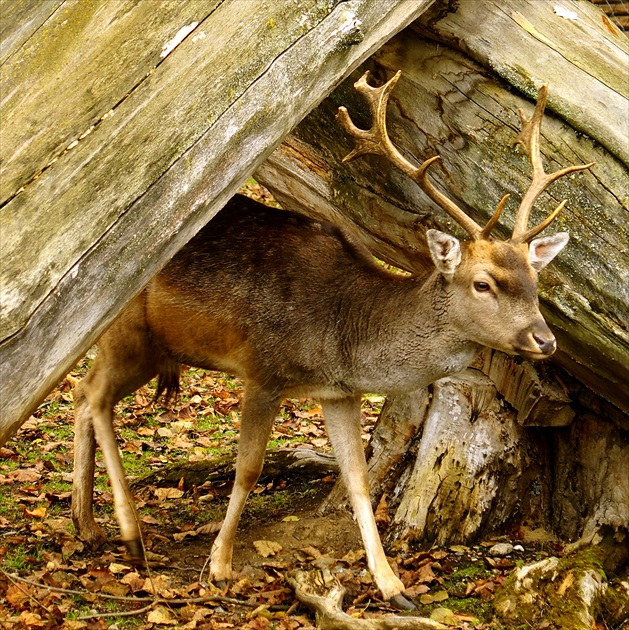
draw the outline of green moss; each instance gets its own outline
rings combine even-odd
[[[535,565],[518,569],[511,574],[505,585],[496,595],[493,609],[506,621],[533,625],[548,623],[550,628],[570,628],[574,630],[589,630],[591,618],[600,619],[602,615],[619,615],[621,610],[627,611],[629,604],[623,602],[626,597],[609,586],[603,566],[610,550],[605,545],[593,545],[576,551],[561,558],[550,558]],[[588,583],[595,592],[590,602],[583,594],[583,589]]]

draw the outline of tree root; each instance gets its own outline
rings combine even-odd
[[[430,619],[407,615],[391,615],[383,618],[365,619],[357,619],[343,612],[342,605],[345,589],[328,569],[308,571],[294,571],[287,575],[288,582],[295,591],[297,599],[315,611],[317,626],[323,630],[447,630],[447,626]]]
[[[494,601],[494,609],[502,620],[512,623],[525,623],[536,627],[540,624],[551,627],[570,628],[574,630],[591,630],[598,621],[604,621],[606,627],[615,627],[629,620],[629,582],[626,578],[626,541],[617,541],[609,534],[602,544],[579,547],[562,558],[550,557],[530,565],[517,568],[509,578],[504,587],[497,592]],[[609,581],[608,570],[615,576]]]

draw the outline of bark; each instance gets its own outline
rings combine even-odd
[[[391,1],[386,12],[375,0],[309,0],[305,2],[253,0],[171,3],[159,12],[149,3],[11,0],[3,3],[2,44],[1,160],[0,336],[0,443],[4,443],[119,312],[175,252],[214,215],[295,124],[348,73],[393,34],[419,15],[430,2]]]

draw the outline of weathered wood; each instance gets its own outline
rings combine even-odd
[[[599,545],[576,550],[560,558],[552,556],[530,565],[519,567],[509,576],[506,586],[496,594],[493,607],[499,618],[509,626],[539,627],[542,623],[548,627],[564,628],[574,630],[589,630],[596,626],[602,611],[606,626],[624,628],[629,614],[629,582],[615,579],[615,589],[610,583],[610,575],[619,575],[618,569],[627,562],[629,552],[627,546],[621,547],[610,537]]]
[[[10,179],[14,182],[0,216],[3,241],[0,257],[2,295],[0,361],[0,443],[6,441],[55,383],[149,279],[224,203],[293,126],[355,66],[424,10],[431,0],[414,3],[391,0],[385,12],[376,0],[358,0],[351,3],[310,0],[296,4],[291,0],[240,0],[220,4],[186,3],[205,6],[206,16],[156,67],[150,68],[130,90],[125,82],[112,80],[115,96],[101,99],[99,109],[83,104],[81,116],[61,135],[79,139],[98,120],[93,130],[34,179],[24,174]],[[143,49],[143,64],[158,58],[182,27],[191,27],[188,15],[162,38],[143,32],[127,34],[125,20],[118,20],[119,27]],[[47,99],[54,100],[54,85],[47,88],[36,74],[21,79],[38,86],[39,103],[49,115],[47,119],[37,118],[37,109],[31,111],[37,129],[61,125],[67,113],[65,109],[51,111],[43,106]],[[92,82],[75,84],[73,75],[58,69],[75,90],[89,92],[97,83],[111,79],[92,65]],[[6,63],[17,64],[18,56],[36,48],[42,34],[49,33],[43,25]],[[83,25],[93,22],[103,3],[78,3]],[[137,9],[133,3],[123,5],[126,19],[131,19]],[[76,5],[69,0],[49,18]],[[65,142],[58,139],[51,152],[56,155]],[[41,170],[41,161],[32,168],[33,177]],[[157,19],[154,27],[163,34],[163,24]],[[113,101],[113,115],[105,117]],[[14,187],[29,182],[21,192]]]
[[[614,37],[598,22],[588,19],[590,9],[577,20],[568,20],[553,13],[554,5],[570,10],[574,3],[565,0],[554,3],[520,2],[517,7],[520,23],[535,24],[535,35],[519,24],[493,0],[455,3],[457,8],[437,22],[441,33],[450,19],[467,24],[490,9],[491,28],[476,33],[474,42],[467,42],[462,26],[451,40],[467,50],[477,39],[493,54],[485,60],[489,68],[480,65],[463,53],[422,38],[412,27],[387,44],[295,129],[290,138],[259,168],[255,176],[277,194],[282,204],[350,226],[351,222],[376,256],[409,270],[425,269],[427,258],[423,232],[429,226],[464,234],[407,179],[378,157],[369,156],[339,167],[340,160],[351,149],[351,141],[339,134],[333,118],[338,105],[345,104],[365,128],[370,124],[364,103],[355,95],[351,85],[366,68],[371,70],[379,84],[401,67],[403,75],[392,95],[389,107],[389,130],[395,143],[418,160],[440,153],[443,166],[434,168],[434,179],[481,224],[488,219],[503,193],[513,194],[496,233],[503,238],[509,234],[517,202],[530,183],[530,168],[524,153],[512,147],[519,128],[518,107],[530,112],[531,104],[505,87],[492,68],[501,68],[506,80],[508,63],[520,67],[515,87],[530,89],[547,81],[553,95],[542,129],[542,150],[550,170],[573,163],[596,161],[591,173],[576,175],[556,183],[540,198],[531,220],[539,220],[564,197],[569,205],[553,227],[571,232],[571,243],[541,276],[540,297],[544,314],[558,338],[559,351],[554,359],[594,391],[629,412],[629,263],[627,234],[629,173],[623,160],[629,130],[627,86],[610,76],[609,66],[620,72],[621,59],[626,59],[626,42]],[[552,41],[559,30],[562,56],[551,47],[553,63],[540,64],[528,51],[540,45],[540,34]],[[585,111],[590,137],[582,135],[566,124]],[[504,44],[503,30],[515,25],[520,29]],[[587,50],[583,57],[563,49],[574,39],[576,52]]]
[[[547,378],[541,378],[533,364],[527,361],[517,361],[500,352],[486,351],[484,354],[483,371],[494,383],[498,392],[518,411],[517,420],[521,426],[568,426],[576,414],[570,405],[571,401],[567,393],[557,382]]]
[[[551,84],[548,107],[575,129],[595,139],[613,155],[629,167],[629,122],[627,69],[629,41],[623,34],[611,32],[604,22],[601,10],[588,2],[567,1],[550,3],[526,2],[519,0],[463,0],[458,7],[445,8],[441,5],[418,21],[425,32],[445,43],[461,50],[529,97],[534,98],[540,86],[547,81]]]
[[[35,31],[41,27],[63,2],[63,0],[0,0],[0,64],[4,64],[8,57],[20,48],[32,36]]]
[[[367,619],[354,617],[342,611],[342,604],[346,590],[329,569],[306,571],[298,570],[290,572],[287,576],[287,581],[295,591],[297,599],[315,611],[316,615],[317,627],[323,630],[447,630],[448,626],[428,618],[411,615],[387,615],[382,617]]]
[[[180,29],[201,23],[210,17],[220,2],[164,3],[158,11],[148,2],[133,3],[123,0],[85,3],[80,0],[70,0],[59,5],[51,16],[43,22],[36,35],[28,38],[0,68],[4,96],[0,112],[2,119],[10,122],[2,132],[3,177],[0,181],[0,205],[4,203],[92,126],[97,124],[105,113],[119,106],[119,102],[143,83],[149,73],[164,63],[167,43],[175,38]],[[48,236],[45,230],[32,246],[39,248],[47,242]],[[11,23],[12,15],[3,16],[3,23]],[[237,26],[227,20],[226,31]],[[155,106],[163,106],[164,101],[158,98]],[[25,5],[18,1],[13,4],[18,8]],[[24,89],[25,80],[29,82],[29,89]],[[191,85],[192,95],[196,86]],[[45,124],[51,120],[56,124]]]
[[[454,542],[467,543],[486,531],[496,530],[517,513],[518,503],[523,500],[522,475],[527,454],[522,444],[526,442],[525,431],[512,421],[511,412],[500,405],[493,384],[478,371],[468,370],[453,379],[443,379],[432,385],[432,398],[426,412],[426,419],[411,462],[391,495],[399,498],[387,537],[397,539],[401,538],[426,539],[441,544]]]

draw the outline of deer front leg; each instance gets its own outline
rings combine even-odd
[[[246,389],[244,396],[239,439],[235,481],[224,522],[212,547],[210,562],[210,579],[219,582],[231,579],[233,547],[237,526],[248,495],[255,485],[262,470],[266,447],[274,420],[279,408],[280,397],[256,388]]]
[[[100,527],[96,524],[93,514],[93,487],[95,456],[95,439],[90,408],[85,398],[81,384],[78,384],[74,391],[75,422],[74,427],[74,472],[72,492],[72,519],[78,536],[94,549],[99,547],[106,542],[106,538]]]
[[[391,600],[398,608],[411,609],[415,606],[402,595],[405,586],[395,575],[386,558],[381,542],[370,501],[368,473],[361,437],[360,416],[360,396],[353,396],[342,399],[323,401],[323,410],[327,429],[341,472],[343,480],[347,487],[351,503],[358,523],[366,553],[369,569],[378,588],[386,600]]]

